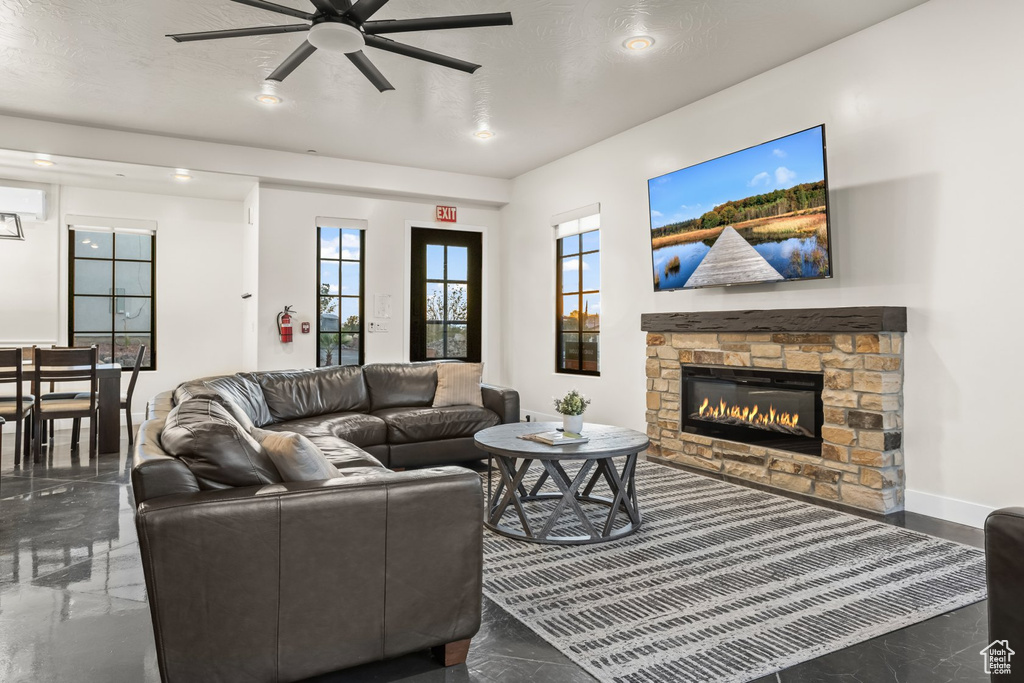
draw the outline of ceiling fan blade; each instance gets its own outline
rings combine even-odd
[[[332,3],[338,11],[340,13],[344,13],[352,8],[352,4],[351,0],[331,0]]]
[[[425,61],[469,73],[474,73],[481,66],[466,61],[393,41],[389,39],[373,35],[365,35],[365,42],[368,46]]]
[[[311,26],[304,24],[287,25],[233,29],[176,34],[171,34],[167,36],[178,42],[187,42],[253,36],[278,34],[307,31]]]
[[[263,0],[230,0],[237,3],[253,7],[291,16],[307,20],[312,20],[313,15],[306,12]]]
[[[399,20],[370,21],[363,24],[362,28],[368,34],[376,34],[431,30],[468,28],[513,25],[512,16],[510,12],[498,13],[454,16]]]
[[[340,14],[336,6],[329,0],[311,0],[312,3],[316,8],[319,13],[329,16],[337,16]]]
[[[356,52],[345,55],[375,87],[381,92],[395,89],[394,87],[373,64],[361,50]]]
[[[304,40],[300,46],[291,54],[268,76],[266,80],[276,81],[281,82],[310,56],[318,49]]]
[[[359,23],[366,21],[386,4],[389,0],[358,0],[346,16],[354,20]]]

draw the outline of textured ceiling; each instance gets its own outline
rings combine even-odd
[[[515,26],[396,34],[396,40],[483,64],[474,76],[366,47],[366,53],[398,90],[380,95],[342,55],[317,52],[285,81],[277,92],[286,102],[273,108],[254,102],[263,80],[303,39],[303,33],[176,44],[163,34],[292,23],[300,20],[221,0],[0,0],[0,113],[301,152],[312,149],[323,155],[501,177],[512,177],[687,104],[922,3],[915,0],[392,0],[373,19],[391,19],[511,10]],[[620,45],[625,38],[641,33],[655,37],[655,47],[643,53],[627,53]],[[496,137],[482,142],[471,134],[482,127],[494,130]],[[280,4],[312,11],[306,0],[276,0]]]

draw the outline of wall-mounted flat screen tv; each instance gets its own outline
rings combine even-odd
[[[822,125],[648,180],[654,291],[826,278],[832,274],[824,129]]]

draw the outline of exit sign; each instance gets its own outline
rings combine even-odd
[[[455,206],[443,206],[437,205],[435,211],[435,220],[439,222],[456,222],[456,217],[457,211]]]

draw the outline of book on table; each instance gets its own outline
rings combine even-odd
[[[536,433],[519,435],[518,438],[526,440],[530,440],[548,445],[565,445],[587,443],[590,438],[569,432],[555,431],[548,431]]]

